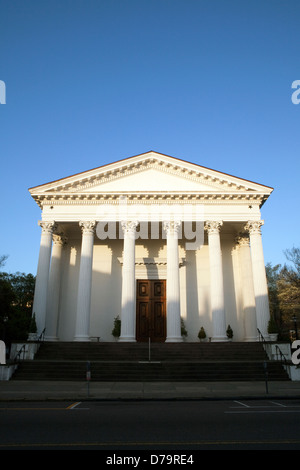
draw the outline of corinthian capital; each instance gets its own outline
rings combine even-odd
[[[242,233],[237,236],[239,237],[236,237],[236,242],[239,247],[248,246],[250,246],[250,241],[248,233]]]
[[[178,234],[180,229],[181,223],[180,221],[165,221],[163,225],[163,227],[166,233],[174,234],[174,233]]]
[[[124,235],[125,233],[130,234],[134,234],[139,223],[138,221],[123,221],[122,220],[121,225]]]
[[[81,228],[83,234],[94,234],[94,232],[96,225],[96,221],[81,221],[80,220],[79,225]]]
[[[247,221],[249,222],[245,225],[244,229],[250,233],[251,234],[261,234],[261,227],[264,223],[264,221],[262,220],[260,221]]]
[[[221,221],[206,221],[205,224],[205,230],[207,230],[209,234],[212,234],[219,233],[222,225],[223,225],[223,222]]]
[[[53,234],[57,227],[56,223],[53,221],[47,222],[39,221],[38,224],[42,229],[42,233]]]
[[[54,234],[53,237],[53,244],[56,245],[60,245],[62,246],[66,244],[67,242],[67,238],[62,234]]]

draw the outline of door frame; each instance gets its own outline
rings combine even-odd
[[[136,340],[139,342],[147,342],[149,339],[154,342],[165,342],[167,330],[166,301],[166,279],[136,279]],[[141,304],[144,304],[145,309],[144,312],[144,317],[147,317],[148,327],[146,324],[146,329],[148,329],[148,335],[142,333],[142,327],[143,329],[141,314]],[[148,284],[148,293],[144,295],[140,295],[139,284],[143,283]],[[161,295],[155,295],[155,283],[159,283],[164,286]],[[159,322],[155,322],[158,318]],[[154,329],[156,324],[156,330]]]

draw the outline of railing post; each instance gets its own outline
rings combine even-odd
[[[264,361],[263,366],[264,366],[265,376],[266,393],[267,395],[268,393],[268,376],[267,363],[268,362]]]
[[[91,370],[90,363],[91,362],[87,361],[86,368],[86,373],[87,389],[87,395],[89,398],[89,385],[91,378]]]

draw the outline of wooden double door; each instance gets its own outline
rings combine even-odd
[[[137,314],[136,323],[136,339],[141,342],[146,341],[150,338],[152,342],[164,342],[166,338],[166,280],[137,280],[137,301],[136,316]]]

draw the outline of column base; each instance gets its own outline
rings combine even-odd
[[[58,337],[54,336],[45,336],[44,340],[47,341],[51,341],[55,342],[59,341]]]
[[[74,341],[81,342],[79,341],[84,342],[90,342],[90,337],[86,335],[81,335],[83,336],[76,336],[74,337]]]
[[[222,336],[218,337],[212,337],[211,342],[228,342],[228,340],[227,336]]]
[[[260,339],[256,336],[252,336],[254,337],[248,337],[244,339],[244,342],[258,342],[259,340]]]
[[[134,337],[128,337],[122,336],[124,337],[119,337],[118,343],[119,342],[136,342],[136,338]]]
[[[168,337],[167,339],[166,337],[165,343],[183,342],[183,338],[181,337]]]

